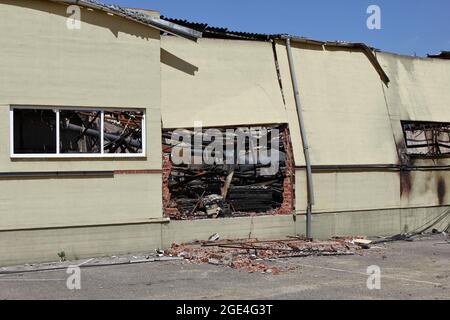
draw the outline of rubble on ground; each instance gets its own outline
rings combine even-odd
[[[259,273],[278,274],[284,271],[290,270],[272,266],[268,263],[276,259],[296,257],[323,256],[353,255],[368,245],[367,241],[354,241],[364,239],[364,237],[352,237],[334,238],[328,241],[310,241],[302,237],[292,237],[287,239],[261,241],[256,239],[238,240],[208,241],[199,241],[187,244],[178,244],[174,243],[171,248],[164,252],[165,256],[177,257],[181,257],[194,264],[207,264],[220,265],[236,269],[246,270],[250,273],[261,272]],[[364,246],[360,246],[363,242]]]

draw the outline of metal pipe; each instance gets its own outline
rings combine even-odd
[[[301,107],[301,103],[298,86],[296,74],[290,40],[289,36],[286,40],[287,53],[290,71],[296,106],[302,141],[304,153],[307,175],[307,188],[308,192],[306,213],[307,212],[306,233],[307,239],[312,239],[312,207],[315,201],[314,197],[314,193],[312,175],[312,168],[310,158],[309,149],[309,145],[308,141]]]
[[[79,133],[84,133],[84,135],[92,137],[96,137],[98,138],[101,134],[102,133],[98,130],[92,129],[87,129],[80,126],[69,123],[64,125],[63,128],[64,129]],[[133,147],[138,148],[142,148],[142,143],[138,140],[128,137],[123,140],[127,143],[127,144]],[[104,137],[113,142],[120,140],[121,136],[119,135],[112,134],[108,133],[104,133]]]
[[[0,178],[56,178],[85,177],[99,177],[104,176],[109,177],[114,175],[114,171],[65,171],[63,172],[56,171],[52,172],[0,172]]]
[[[390,164],[381,164],[377,165],[312,165],[312,173],[319,172],[345,172],[372,171],[395,172],[400,172],[423,171],[450,171],[450,165],[417,166],[413,166]],[[306,169],[306,166],[296,166],[295,169],[301,170]]]

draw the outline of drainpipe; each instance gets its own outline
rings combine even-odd
[[[301,103],[298,86],[294,63],[292,51],[289,36],[286,39],[286,44],[291,77],[294,93],[296,106],[302,141],[307,172],[307,188],[308,192],[306,213],[307,213],[306,231],[306,235],[308,239],[312,239],[312,207],[314,204],[314,195],[312,175],[312,170],[309,151],[309,146],[301,107]]]

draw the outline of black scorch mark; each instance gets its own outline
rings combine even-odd
[[[438,180],[437,185],[437,191],[439,203],[441,205],[445,204],[444,203],[446,192],[446,183],[444,178],[442,177],[441,176]]]

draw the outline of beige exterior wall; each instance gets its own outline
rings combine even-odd
[[[159,108],[160,104],[159,45],[159,31],[143,25],[98,11],[93,11],[82,8],[81,13],[82,26],[80,30],[70,30],[66,28],[66,5],[58,4],[40,0],[1,0],[0,16],[3,35],[0,39],[1,51],[1,78],[2,94],[0,104],[25,104],[124,107],[134,107],[138,106]]]
[[[450,122],[450,61],[439,59],[417,58],[397,55],[389,53],[377,53],[378,58],[382,66],[391,78],[389,86],[384,89],[396,142],[399,149],[403,146],[403,134],[400,121],[423,121]],[[445,205],[450,204],[450,172],[446,171],[436,172],[414,172],[403,175],[402,180],[403,190],[401,199],[403,207],[416,207],[434,205]],[[450,165],[450,158],[435,160],[414,160],[414,165],[428,166],[439,165],[443,166]]]
[[[168,128],[194,127],[194,121],[202,121],[204,126],[219,126],[282,123],[286,122],[286,112],[278,82],[273,52],[270,43],[251,41],[240,41],[213,39],[201,39],[196,43],[188,43],[182,39],[170,36],[163,36],[161,42],[162,98],[162,111],[163,127]]]
[[[400,208],[400,183],[399,174],[395,172],[358,171],[360,172],[347,172],[313,173],[313,181],[315,193],[315,204],[313,209],[314,213],[357,211]],[[304,171],[298,170],[296,173],[296,208],[298,213],[304,213],[307,207],[306,194],[306,176]]]
[[[321,46],[299,44],[292,41],[292,49],[305,125],[310,146],[311,161],[313,165],[348,165],[371,164],[395,164],[398,160],[386,105],[379,76],[367,58],[364,53],[345,49],[326,49]],[[279,41],[276,46],[282,81],[291,123],[297,120],[295,104],[285,44]],[[300,137],[293,137],[293,143],[297,146],[294,151],[297,166],[304,166]],[[293,128],[294,133],[299,131]]]
[[[313,166],[352,165],[381,165],[398,163],[398,157],[388,111],[383,91],[383,84],[378,74],[364,53],[359,51],[302,44],[292,42],[292,49],[305,125],[310,146],[311,161]],[[400,207],[400,178],[399,173],[366,171],[338,172],[314,173],[313,178],[315,197],[314,213],[337,212],[396,208]],[[288,110],[295,156],[296,166],[304,166],[304,156],[297,121],[297,116],[285,43],[280,41],[276,47],[282,81]],[[296,170],[296,213],[304,213],[307,205],[306,175],[304,170]]]
[[[151,224],[119,225],[114,225],[98,227],[75,228],[59,229],[48,229],[44,230],[40,229],[5,232],[0,232],[0,266],[14,265],[26,263],[59,261],[58,253],[64,251],[68,260],[73,260],[94,257],[131,253],[132,252],[146,252],[161,247],[161,229],[162,225],[159,223],[149,223]]]
[[[312,165],[388,165],[400,163],[398,153],[404,141],[400,120],[437,121],[449,121],[450,113],[450,81],[450,63],[444,60],[413,58],[384,53],[377,54],[381,64],[391,80],[388,86],[384,85],[375,69],[363,52],[344,49],[329,49],[319,46],[293,43],[293,52],[306,128],[310,145]],[[448,205],[450,201],[450,177],[447,172],[412,172],[402,176],[398,172],[362,171],[354,172],[314,173],[315,200],[314,213],[390,208],[406,208]],[[284,43],[277,43],[277,50],[288,109],[295,104],[293,96],[288,63]],[[296,187],[297,212],[304,212],[306,207],[306,178],[303,170],[297,170]],[[444,159],[436,161],[428,160],[415,161],[415,165],[448,165],[450,161]],[[300,151],[299,139],[294,139],[294,151]],[[409,186],[407,192],[402,192],[405,183]],[[303,155],[297,153],[296,160],[298,166],[298,157]]]
[[[0,178],[0,230],[64,227],[139,222],[162,218],[161,170],[161,121],[160,38],[158,30],[115,16],[82,8],[81,15],[81,30],[70,30],[66,28],[66,5],[37,0],[0,0],[0,122],[0,173],[84,171],[148,170],[156,173],[125,175],[101,178],[70,178],[48,179]],[[147,157],[139,159],[10,159],[10,132],[9,113],[11,105],[122,108],[142,108],[146,109]]]
[[[64,251],[72,258],[150,250],[159,247],[167,247],[172,243],[206,238],[218,231],[222,237],[247,237],[272,238],[305,233],[304,216],[275,216],[162,223],[161,168],[161,120],[165,128],[194,127],[194,121],[202,121],[204,126],[227,126],[288,123],[291,131],[296,167],[305,165],[285,46],[281,41],[275,47],[278,58],[285,102],[279,85],[272,44],[263,42],[202,39],[195,43],[174,37],[163,37],[160,42],[159,31],[101,12],[82,9],[82,30],[66,29],[66,6],[39,0],[0,0],[0,169],[1,173],[118,170],[154,170],[154,174],[115,175],[110,177],[43,179],[19,178],[0,179],[0,264],[55,260],[57,252]],[[380,53],[378,58],[392,81],[388,88],[382,83],[377,72],[362,52],[344,49],[332,50],[317,46],[294,45],[293,50],[313,165],[348,165],[399,164],[397,151],[402,140],[400,120],[449,121],[450,83],[450,63],[446,61],[403,57]],[[361,171],[355,172],[314,173],[316,204],[314,208],[313,233],[318,238],[347,234],[386,235],[414,229],[440,213],[450,204],[450,176],[446,173],[417,172],[401,178],[399,172]],[[15,105],[126,108],[145,108],[147,112],[147,157],[142,159],[10,159],[9,109]],[[296,171],[296,211],[302,215],[306,206],[306,182],[304,170]],[[409,185],[407,194],[400,192],[405,182]],[[448,164],[449,160],[440,160],[439,164]],[[431,164],[428,160],[415,164]]]
[[[448,62],[401,58],[386,54],[379,54],[381,64],[391,79],[388,87],[381,80],[377,71],[363,51],[293,43],[293,54],[313,166],[334,165],[399,165],[398,143],[403,138],[398,114],[408,112],[411,108],[420,109],[419,103],[410,103],[411,96],[419,96],[414,100],[427,102],[428,108],[422,120],[445,119],[450,115],[444,107],[448,99],[447,92],[437,98],[450,84],[447,80],[450,74]],[[302,145],[285,44],[279,40],[275,46],[277,54],[285,100],[284,104],[278,82],[272,45],[264,42],[208,39],[186,45],[182,40],[172,37],[162,37],[162,86],[163,126],[167,128],[192,127],[195,121],[202,121],[205,126],[231,126],[243,124],[288,123],[291,129],[295,163],[298,168],[305,165]],[[401,183],[400,172],[358,170],[357,172],[331,172],[314,174],[314,182],[316,201],[314,212],[318,213],[428,206],[449,204],[448,194],[438,197],[437,185],[445,174],[423,173],[410,174],[413,184],[410,196],[406,198],[401,193]],[[306,207],[306,181],[304,171],[299,168],[296,173],[296,211],[303,214]],[[408,63],[418,70],[416,75],[412,66],[404,70],[399,67]],[[450,190],[449,180],[444,178],[446,189]],[[420,75],[422,80],[413,82]],[[398,90],[401,101],[396,98]]]
[[[136,174],[134,175],[115,175],[114,177],[94,178],[81,177],[77,178],[43,179],[26,179],[0,180],[0,214],[1,218],[0,231],[22,229],[111,224],[120,224],[149,221],[158,218],[162,218],[160,197],[162,181],[159,174]]]
[[[0,232],[0,266],[47,261],[58,261],[57,253],[64,251],[69,260],[111,255],[152,251],[157,248],[169,248],[173,242],[181,243],[196,240],[207,240],[211,234],[219,233],[222,238],[237,239],[252,237],[263,239],[273,239],[282,238],[288,235],[305,234],[305,216],[297,216],[295,222],[292,216],[265,216],[194,221],[175,221],[168,223],[155,223],[78,228]],[[433,207],[433,208],[377,210],[318,214],[313,217],[313,236],[318,239],[328,239],[333,236],[364,235],[369,236],[392,235],[416,229],[432,219],[442,214],[449,207]],[[437,228],[442,228],[448,224],[448,220],[441,223]]]
[[[385,53],[382,52],[377,54],[379,60],[382,66],[390,77],[391,81],[389,87],[386,91],[390,114],[394,117],[399,117],[403,120],[424,121],[450,122],[450,61],[441,59],[418,58]]]
[[[159,31],[130,21],[101,12],[87,10],[83,8],[81,13],[82,25],[81,30],[70,30],[66,28],[66,6],[47,1],[35,0],[24,0],[18,1],[0,0],[0,27],[5,36],[0,37],[0,117],[2,133],[0,147],[0,172],[22,171],[83,170],[140,169],[155,169],[161,167],[160,144],[160,50]],[[141,108],[147,109],[147,159],[143,161],[42,161],[34,162],[12,161],[9,157],[9,135],[7,131],[9,127],[9,105],[73,106],[78,107]]]

